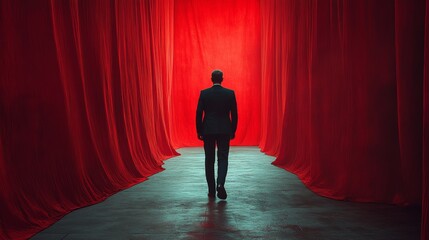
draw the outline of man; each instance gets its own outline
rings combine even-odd
[[[211,79],[213,83],[212,87],[201,91],[196,112],[196,121],[197,135],[199,139],[204,141],[205,161],[205,171],[208,188],[208,194],[209,198],[215,198],[215,187],[217,191],[217,196],[221,199],[227,199],[227,194],[224,187],[228,164],[228,159],[230,140],[234,138],[237,126],[238,117],[237,112],[237,105],[234,91],[222,87],[223,75],[222,71],[218,70],[213,70]],[[218,165],[217,188],[216,188],[214,176],[215,148],[217,146]]]

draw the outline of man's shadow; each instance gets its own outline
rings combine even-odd
[[[229,239],[228,236],[237,232],[235,228],[230,225],[234,220],[232,215],[228,215],[227,206],[227,201],[218,201],[217,203],[215,199],[209,199],[206,205],[206,211],[200,216],[203,216],[203,220],[199,223],[198,230],[189,234],[198,239],[220,239],[220,237],[224,238]]]
[[[200,225],[203,229],[216,231],[217,230],[222,230],[226,227],[228,226],[228,221],[229,221],[225,211],[227,206],[227,201],[221,201],[217,202],[214,200],[210,199],[207,204],[206,211],[204,215],[204,221],[202,221]]]

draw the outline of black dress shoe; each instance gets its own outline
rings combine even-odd
[[[212,199],[216,198],[215,193],[210,193],[209,191],[208,196],[210,198],[214,198]]]
[[[217,194],[218,198],[222,199],[226,199],[227,198],[227,194],[225,188],[223,186],[219,186],[218,188],[217,186]]]

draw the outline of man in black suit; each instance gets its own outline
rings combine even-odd
[[[199,139],[204,141],[205,161],[205,171],[208,188],[208,195],[211,199],[215,197],[215,180],[214,175],[215,147],[217,146],[218,163],[217,190],[217,196],[221,199],[227,199],[227,194],[224,187],[228,164],[228,159],[230,140],[234,138],[237,126],[238,117],[237,112],[237,105],[234,91],[222,87],[223,75],[222,71],[218,70],[213,70],[212,75],[213,87],[201,91],[196,112],[196,121],[197,135]]]

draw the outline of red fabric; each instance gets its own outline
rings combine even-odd
[[[425,1],[417,1],[395,0],[395,28],[396,72],[398,135],[400,151],[400,175],[402,179],[403,194],[413,199],[420,199],[421,193],[421,184],[416,183],[421,177],[421,170],[422,164],[420,160],[422,157],[422,129],[423,125],[421,123],[423,115],[423,95],[424,91],[421,90],[423,86],[423,72],[422,68],[424,61],[423,49],[424,51]]]
[[[389,1],[287,1],[274,0],[261,2],[262,84],[263,115],[260,147],[266,152],[278,156],[274,164],[296,173],[310,189],[321,195],[337,199],[371,202],[384,202],[400,204],[417,204],[422,200],[422,239],[428,239],[428,136],[427,125],[428,99],[427,73],[425,77],[425,88],[423,88],[423,65],[428,66],[428,1],[407,1],[403,0]],[[424,130],[421,123],[425,113]],[[424,177],[422,181],[420,168]],[[427,60],[423,59],[424,52]]]
[[[400,204],[418,204],[421,200],[421,189],[428,189],[427,182],[421,183],[422,155],[422,111],[427,111],[427,105],[422,105],[423,88],[423,49],[424,45],[425,1],[392,1],[278,1],[267,1],[261,6],[263,55],[263,88],[267,89],[262,97],[269,109],[275,106],[263,123],[281,130],[281,137],[274,135],[274,139],[261,139],[262,150],[279,155],[274,164],[296,173],[310,189],[321,195],[333,198],[369,202],[384,202]],[[427,226],[427,221],[423,220],[422,226]],[[428,198],[423,197],[424,206]]]
[[[429,0],[426,0],[426,6],[425,29],[425,36],[424,40],[425,44],[424,49],[424,75],[423,98],[423,151],[423,161],[422,172],[423,176],[422,189],[422,211],[421,234],[421,240],[429,240]]]
[[[278,156],[274,164],[296,173],[310,189],[321,195],[337,199],[402,204],[422,204],[422,239],[428,239],[429,103],[429,0],[408,1],[336,0],[323,1],[305,0],[238,0],[232,1],[166,0],[162,1],[80,0],[63,1],[49,0],[30,1],[7,0],[0,3],[0,238],[24,239],[46,227],[71,210],[101,201],[113,193],[130,186],[161,170],[162,160],[177,154],[172,147],[201,145],[196,136],[194,119],[199,90],[210,86],[210,72],[217,68],[224,70],[224,85],[236,91],[239,115],[238,132],[233,145],[259,145],[264,152]]]
[[[209,0],[205,1],[197,0],[175,0],[175,38],[173,79],[171,101],[172,131],[172,142],[175,147],[203,145],[196,137],[195,117],[197,104],[200,91],[211,86],[211,72],[215,69],[221,69],[224,74],[223,86],[234,90],[236,95],[238,108],[238,127],[235,138],[230,144],[235,145],[258,145],[260,133],[260,61],[260,35],[259,0]]]
[[[168,85],[171,80],[172,32],[166,26],[172,22],[173,1],[115,1],[16,1],[1,1],[0,16],[1,78],[0,127],[1,134],[0,169],[0,239],[24,239],[51,224],[66,213],[76,208],[99,202],[114,193],[144,180],[149,176],[162,170],[162,160],[176,154],[169,141],[167,106]]]
[[[292,42],[290,41],[292,32],[294,25],[288,22],[292,20],[290,15],[284,15],[282,12],[287,1],[263,1],[260,6],[261,10],[261,75],[262,79],[261,90],[261,125],[262,129],[259,145],[262,151],[270,155],[277,155],[282,143],[282,138],[283,116],[285,111],[286,93],[286,88],[287,84],[286,77],[289,69],[287,68],[289,59],[286,53],[291,47]]]
[[[422,4],[409,4],[404,8],[395,8],[395,2],[363,1],[331,1],[315,4],[311,1],[278,1],[274,15],[263,15],[274,19],[275,31],[284,32],[278,35],[285,37],[288,44],[276,60],[282,62],[286,72],[284,75],[275,74],[276,81],[286,82],[286,103],[283,122],[283,130],[278,157],[274,164],[285,168],[297,174],[310,189],[322,195],[334,198],[373,202],[416,203],[420,201],[420,197],[421,139],[421,76],[423,36],[422,26],[424,13],[419,10]],[[406,13],[408,7],[413,9],[417,17],[410,17]],[[414,23],[414,28],[406,32],[402,24],[408,24]],[[284,26],[280,25],[279,15],[288,16],[283,22]],[[408,38],[414,46],[409,47]]]

